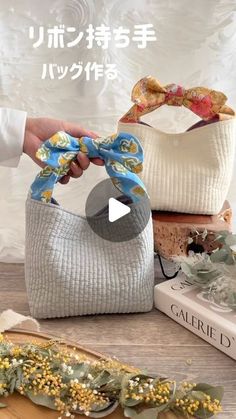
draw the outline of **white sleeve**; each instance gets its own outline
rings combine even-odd
[[[24,111],[7,108],[0,108],[0,166],[14,167],[18,166],[21,155],[23,151],[23,145],[25,130],[26,119],[27,113]]]

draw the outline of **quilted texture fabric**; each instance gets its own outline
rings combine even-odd
[[[104,313],[148,312],[153,306],[154,269],[153,250],[153,234],[151,217],[143,232],[131,241],[114,243],[102,239],[93,232],[84,218],[65,210],[58,205],[32,200],[29,195],[26,204],[26,243],[25,276],[31,315],[37,318],[49,318]],[[134,209],[135,216],[127,217],[127,228],[135,228],[135,224],[139,223],[142,212]]]
[[[119,122],[117,131],[128,132],[138,137],[144,149],[145,166],[140,176],[147,188],[153,210],[161,210],[188,213],[203,214],[217,214],[221,209],[226,198],[232,177],[235,150],[236,130],[236,118],[216,122],[181,133],[166,133],[142,123],[129,123]]]

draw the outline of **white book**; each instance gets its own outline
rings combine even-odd
[[[155,307],[183,326],[226,354],[236,360],[236,312],[227,307],[223,307],[209,301],[206,294],[200,289],[191,283],[182,273],[177,278],[163,282],[155,287]]]

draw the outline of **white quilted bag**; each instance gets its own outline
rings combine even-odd
[[[225,106],[217,108],[219,112],[216,116],[215,121],[182,133],[166,133],[140,122],[140,116],[157,108],[163,103],[170,105],[181,105],[184,99],[174,96],[173,91],[178,88],[174,85],[170,85],[165,88],[160,88],[161,92],[157,98],[155,98],[157,82],[153,78],[149,78],[156,83],[148,93],[144,91],[144,87],[142,84],[139,94],[135,96],[132,100],[136,103],[142,102],[142,106],[139,110],[139,105],[135,105],[120,121],[118,125],[118,132],[129,132],[139,138],[144,150],[145,166],[140,176],[147,188],[150,197],[151,209],[186,213],[207,214],[216,214],[220,211],[227,196],[232,176],[235,151],[236,129],[236,120],[232,110]],[[227,115],[229,119],[221,120],[223,110]],[[151,104],[148,100],[145,96],[146,93],[151,95]],[[194,92],[189,90],[188,94],[190,99]],[[212,96],[216,93],[226,98],[221,92],[214,92]],[[204,88],[195,88],[195,90],[200,89],[208,90]],[[192,106],[186,101],[187,107]],[[166,100],[167,94],[171,99]]]
[[[129,241],[116,243],[105,240],[96,235],[90,227],[86,219],[74,213],[68,211],[53,203],[47,203],[34,200],[29,196],[26,203],[26,241],[25,276],[31,316],[38,318],[49,318],[104,313],[118,313],[143,312],[151,310],[153,303],[154,272],[152,223],[151,216],[145,229],[135,238]],[[127,215],[127,229],[135,229],[143,215],[140,209],[133,207],[131,216]]]

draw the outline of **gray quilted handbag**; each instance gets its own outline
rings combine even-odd
[[[153,235],[151,218],[143,231],[134,239],[124,242],[111,242],[103,239],[94,233],[85,218],[61,208],[55,201],[48,203],[37,201],[28,196],[26,204],[26,242],[25,275],[28,297],[31,315],[37,318],[50,318],[105,313],[116,313],[145,312],[151,310],[153,303],[154,270],[153,265]],[[135,216],[126,215],[127,223],[127,230],[134,228],[142,216],[142,210],[133,208],[132,212]],[[96,216],[103,217],[103,213]]]

